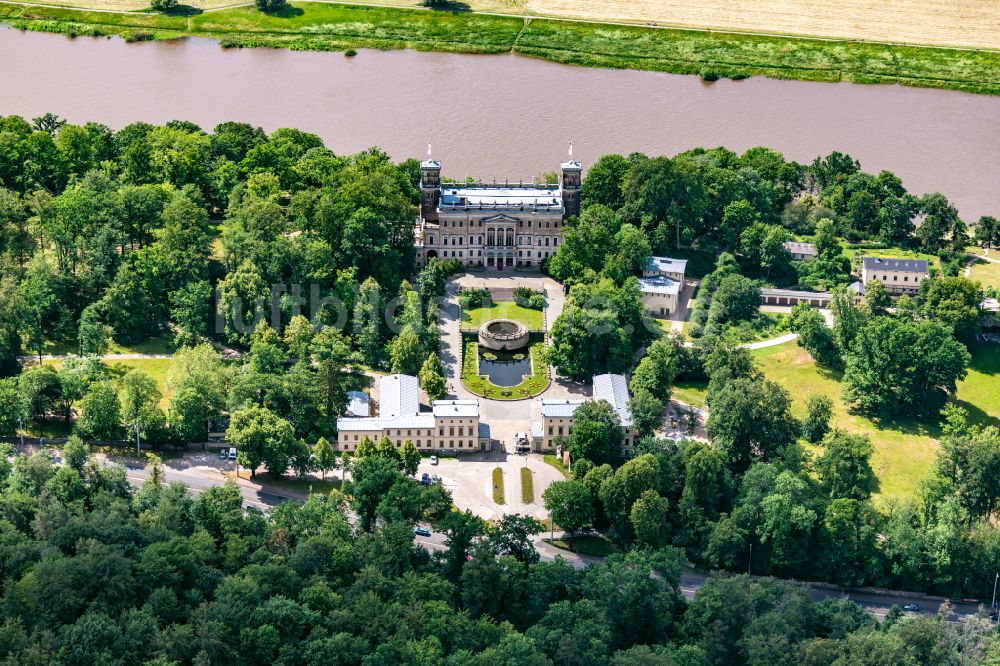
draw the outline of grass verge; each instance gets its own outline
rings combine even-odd
[[[501,505],[505,504],[504,477],[502,468],[496,466],[492,473],[492,489],[493,499],[496,504]]]
[[[500,301],[489,307],[462,309],[462,321],[461,325],[463,330],[475,331],[484,323],[493,319],[502,318],[511,319],[522,323],[532,331],[542,331],[544,327],[542,311],[526,308],[512,302],[504,302]]]
[[[129,39],[165,39],[188,35],[215,38],[227,47],[269,47],[308,50],[343,51],[352,48],[398,49],[406,48],[467,53],[516,53],[563,63],[605,68],[624,68],[699,75],[708,80],[723,77],[738,79],[754,76],[832,82],[880,83],[952,89],[985,94],[1000,94],[1000,52],[917,47],[843,40],[820,40],[602,24],[440,11],[299,2],[271,15],[247,6],[188,16],[136,13],[120,14],[47,7],[29,7],[0,2],[0,16],[17,28],[77,35],[119,35]]]
[[[570,477],[570,473],[567,467],[554,455],[544,455],[543,458],[544,462],[559,470],[562,475],[567,479]]]
[[[522,467],[520,471],[521,481],[521,498],[523,503],[530,504],[534,502],[533,472],[528,467]]]

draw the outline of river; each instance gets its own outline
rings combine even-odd
[[[428,142],[447,176],[516,180],[556,169],[572,140],[575,157],[588,164],[604,153],[641,151],[651,155],[671,154],[697,146],[726,146],[739,152],[756,145],[768,145],[801,162],[836,149],[853,155],[869,171],[889,170],[900,176],[911,193],[940,191],[953,201],[969,222],[985,214],[1000,216],[1000,97],[897,86],[816,83],[758,78],[707,83],[694,76],[582,68],[511,55],[464,55],[412,51],[361,51],[352,59],[341,54],[263,49],[225,49],[206,39],[128,44],[119,39],[76,38],[4,28],[0,30],[0,113],[33,117],[49,111],[75,122],[98,121],[116,128],[137,120],[160,123],[173,119],[188,119],[208,129],[225,120],[245,121],[265,128],[294,127],[319,134],[336,153],[349,153],[377,144],[398,159],[424,156]]]

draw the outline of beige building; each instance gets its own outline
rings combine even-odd
[[[662,275],[657,275],[650,277],[642,277],[638,280],[641,293],[641,300],[647,312],[654,317],[668,317],[674,314],[677,310],[680,293],[683,283]]]
[[[421,412],[419,408],[419,385],[416,377],[397,374],[380,378],[380,415],[373,417],[342,417],[337,420],[337,451],[353,452],[366,437],[375,442],[386,436],[398,449],[408,440],[422,451],[476,451],[488,449],[490,443],[488,429],[479,420],[479,400],[434,400],[431,412]]]
[[[575,423],[575,411],[587,401],[576,399],[543,399],[540,402],[541,421],[532,424],[532,449],[537,452],[545,452],[554,451],[559,444],[567,440],[571,434]],[[624,433],[622,447],[623,453],[628,453],[638,441],[638,434],[633,426],[631,413],[628,406],[629,396],[626,377],[615,374],[604,374],[593,377],[593,401],[605,400],[617,411]]]
[[[914,294],[919,291],[920,283],[929,276],[928,261],[921,259],[909,259],[874,257],[864,257],[862,264],[862,282],[865,286],[875,279],[882,282],[888,293],[896,295],[909,294]]]
[[[579,214],[582,165],[572,160],[561,164],[561,182],[548,184],[457,184],[442,183],[440,161],[428,160],[421,163],[421,216],[415,234],[417,265],[424,266],[430,258],[456,259],[466,266],[481,266],[501,271],[506,268],[539,266],[543,260],[553,255],[563,240],[563,227],[565,218]]]

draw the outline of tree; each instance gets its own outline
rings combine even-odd
[[[418,375],[421,387],[431,402],[447,397],[447,387],[443,368],[438,358],[437,354],[432,352],[422,366]]]
[[[267,13],[276,13],[288,5],[285,0],[255,0],[257,8],[261,11]]]
[[[111,342],[113,331],[111,327],[101,322],[99,309],[96,304],[91,304],[82,311],[80,318],[78,330],[79,352],[80,356],[100,356],[106,353]]]
[[[639,545],[654,549],[659,548],[667,544],[669,533],[669,525],[668,521],[669,503],[667,499],[660,496],[653,490],[645,490],[636,500],[633,504],[630,513],[630,520],[635,534],[636,540]]]
[[[568,447],[574,460],[584,459],[599,465],[616,460],[620,455],[624,435],[618,414],[610,404],[605,401],[589,401],[578,407],[574,414],[574,425],[570,435]]]
[[[399,452],[400,460],[400,468],[403,473],[409,476],[416,475],[421,458],[420,453],[411,440],[406,440]]]
[[[313,326],[307,317],[300,315],[295,315],[289,322],[285,328],[283,340],[291,356],[297,359],[307,358],[309,353],[309,349],[315,332]]]
[[[123,423],[128,427],[133,427],[137,423],[141,434],[147,438],[158,435],[165,423],[165,417],[159,406],[162,396],[153,377],[139,369],[132,369],[121,380],[120,400],[121,402]]]
[[[981,314],[982,292],[978,283],[963,277],[938,277],[924,282],[921,286],[921,297],[924,313],[928,318],[935,319],[953,328],[956,337],[963,340],[971,340],[979,330]]]
[[[553,522],[572,534],[578,531],[590,523],[593,517],[593,509],[591,496],[586,485],[581,481],[570,480],[552,483],[543,493],[543,500],[545,508],[551,512]]]
[[[210,283],[205,280],[195,280],[169,293],[168,298],[170,306],[170,317],[175,326],[175,340],[179,345],[194,344],[207,335],[209,331],[209,316],[212,310],[212,302],[213,292]]]
[[[294,441],[291,447],[289,458],[289,465],[300,479],[314,468],[312,457],[312,450],[304,440],[299,439]]]
[[[28,406],[24,395],[18,388],[17,380],[13,378],[0,379],[0,436],[12,436],[16,434],[21,423],[28,415]]]
[[[531,541],[532,536],[542,531],[542,525],[532,517],[518,514],[507,514],[488,532],[487,537],[491,550],[499,557],[510,556],[521,562],[527,566],[538,562],[541,557]]]
[[[410,375],[415,375],[419,372],[425,357],[425,353],[422,342],[410,326],[405,326],[400,333],[392,343],[390,353],[393,372]]]
[[[712,299],[711,309],[715,314],[709,316],[719,321],[738,321],[749,320],[758,313],[760,305],[760,288],[758,283],[743,276],[734,274],[725,276],[721,279]]]
[[[799,422],[791,415],[789,394],[783,387],[771,381],[748,378],[739,378],[726,383],[710,400],[710,412],[707,424],[707,434],[715,445],[726,451],[734,472],[743,473],[754,459],[767,461],[779,456],[789,447],[794,445],[799,433]]]
[[[351,357],[350,350],[350,343],[336,327],[324,325],[316,334],[311,343],[311,353],[313,362],[317,369],[324,392],[325,414],[330,423],[342,412],[347,403],[347,396],[343,384],[343,369]]]
[[[328,471],[336,468],[337,462],[337,455],[330,443],[325,438],[321,437],[318,441],[314,449],[314,461],[315,467],[321,474],[321,479],[325,480],[325,475]]]
[[[807,351],[818,364],[830,368],[839,368],[842,364],[841,354],[833,333],[827,325],[823,315],[807,304],[801,303],[793,307],[791,327],[798,334],[797,343]]]
[[[817,460],[816,466],[823,487],[833,500],[841,498],[863,500],[868,498],[875,483],[875,476],[869,461],[874,449],[867,435],[853,435],[834,430],[823,439],[824,455]]]
[[[659,490],[662,480],[661,476],[662,470],[658,458],[652,454],[645,454],[629,460],[602,482],[599,489],[600,499],[613,529],[619,537],[626,541],[632,537],[630,517],[633,504],[645,490]]]
[[[250,406],[239,410],[232,414],[226,437],[229,442],[237,447],[239,464],[250,469],[251,477],[255,477],[257,468],[263,463],[271,473],[280,475],[287,469],[295,442],[293,429],[290,423],[267,409],[257,406]]]
[[[71,435],[67,440],[63,448],[63,456],[68,466],[81,473],[90,456],[90,448],[84,441],[77,436]]]
[[[802,425],[802,436],[809,442],[814,444],[820,442],[830,429],[830,419],[832,415],[832,401],[829,397],[818,394],[809,395],[806,406],[807,413]]]
[[[117,394],[110,382],[100,382],[92,385],[83,398],[81,404],[80,417],[76,425],[76,429],[83,437],[100,440],[110,440],[117,439],[121,434],[121,408]]]
[[[964,377],[971,357],[966,349],[953,338],[949,329],[936,321],[909,322],[887,317],[877,317],[862,328],[846,359],[844,399],[865,412],[883,417],[901,414],[937,414],[949,394],[955,393],[957,381]]]
[[[381,318],[381,309],[378,283],[370,277],[360,285],[353,315],[354,339],[363,360],[367,365],[380,368],[382,359],[381,330],[380,326]]]
[[[152,9],[165,13],[167,13],[174,9],[177,5],[177,0],[151,0],[151,5]]]
[[[628,404],[632,417],[633,425],[640,436],[651,435],[663,422],[664,403],[644,388],[632,395]]]
[[[893,304],[892,299],[881,280],[871,279],[865,287],[865,294],[862,305],[864,314],[868,318],[886,315]]]
[[[989,216],[982,216],[979,220],[975,227],[974,240],[980,246],[986,248],[992,248],[1000,245],[1000,222],[995,217]]]
[[[947,482],[964,508],[974,517],[987,517],[995,513],[1000,503],[1000,433],[994,426],[968,434],[953,433],[945,437],[939,450],[935,467],[936,475]]]

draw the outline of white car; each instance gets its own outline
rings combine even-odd
[[[437,465],[438,463],[438,459],[436,455],[432,455],[431,457],[430,455],[430,464],[433,465]]]

